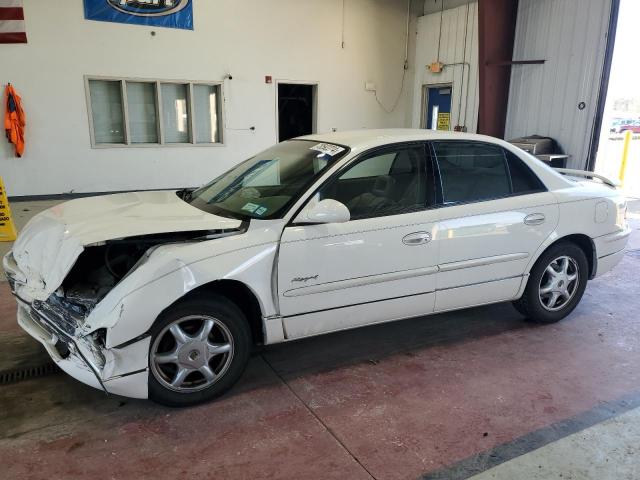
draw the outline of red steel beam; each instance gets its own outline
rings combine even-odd
[[[517,13],[518,0],[479,0],[478,11],[479,41],[479,99],[478,132],[484,134],[502,138],[504,136],[511,69],[503,67],[512,61]]]

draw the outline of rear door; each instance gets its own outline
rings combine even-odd
[[[432,142],[433,152],[437,165],[441,188],[439,202],[441,206],[436,239],[440,248],[435,311],[439,311],[513,299],[519,290],[528,263],[542,243],[554,231],[558,221],[558,206],[555,198],[521,159],[499,146],[490,143],[463,141]]]
[[[396,145],[366,153],[327,181],[315,195],[321,199],[331,198],[340,201],[350,209],[351,220],[345,223],[314,225],[290,225],[283,231],[278,264],[278,284],[279,304],[287,338],[295,338],[377,322],[419,315],[433,311],[435,283],[437,268],[437,248],[432,240],[437,222],[438,209],[434,208],[435,196],[434,177],[426,162],[426,144]]]

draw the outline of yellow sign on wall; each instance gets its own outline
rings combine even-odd
[[[0,176],[0,242],[4,242],[15,241],[17,234],[15,226],[13,221],[9,204],[3,182],[2,178]]]
[[[450,130],[450,113],[446,112],[440,112],[439,114],[438,112],[437,123],[437,130],[443,130],[447,131]]]

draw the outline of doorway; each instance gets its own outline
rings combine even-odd
[[[278,142],[280,142],[303,135],[311,134],[316,132],[316,118],[317,84],[309,83],[297,83],[277,82],[277,124],[278,126],[277,137]]]
[[[441,84],[439,85],[423,85],[423,102],[421,127],[431,130],[450,130],[451,120],[451,106],[452,84]]]
[[[638,20],[640,20],[640,4],[635,0],[614,0],[614,13],[610,27],[610,35],[613,39],[608,48],[612,47],[609,70],[605,70],[606,78],[604,104],[599,114],[600,130],[595,132],[598,137],[593,148],[595,156],[595,169],[593,163],[588,167],[603,175],[621,181],[626,195],[631,198],[640,198],[640,122],[640,87],[637,80],[640,75],[640,66],[633,60],[637,55],[636,41]]]

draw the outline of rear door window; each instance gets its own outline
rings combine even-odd
[[[499,146],[480,142],[456,141],[445,141],[441,142],[433,142],[434,151],[439,170],[442,189],[442,199],[444,203],[467,203],[501,198],[515,194],[529,193],[544,190],[542,183],[524,163],[514,155]]]
[[[513,193],[516,194],[530,193],[544,191],[545,187],[540,180],[523,161],[511,152],[505,150],[506,157],[510,173],[512,185]]]

